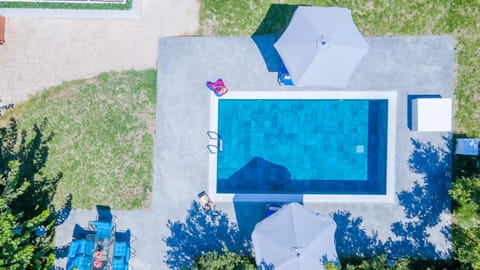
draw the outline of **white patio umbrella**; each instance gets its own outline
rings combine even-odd
[[[354,23],[349,9],[336,7],[318,7],[300,6],[296,10],[287,28],[280,38],[274,45],[285,65],[293,81],[296,86],[318,86],[338,88],[345,88],[358,64],[368,51],[368,44],[362,36]]]
[[[319,215],[297,203],[290,203],[279,210],[274,214],[257,223],[252,234],[252,238],[256,262],[259,269],[289,270],[296,270],[325,269],[324,262],[331,262],[338,263],[338,259],[335,247],[334,239],[334,235],[336,228],[335,222],[329,217]]]

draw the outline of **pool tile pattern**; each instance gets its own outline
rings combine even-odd
[[[385,160],[377,161],[378,150],[385,152],[385,144],[369,144],[373,136],[386,137],[386,122],[379,122],[371,115],[386,114],[386,107],[379,111],[378,101],[360,100],[294,100],[228,99],[219,101],[218,118],[218,130],[222,140],[223,149],[218,155],[217,171],[218,179],[230,182],[236,179],[242,182],[236,185],[229,183],[228,191],[242,192],[242,187],[257,193],[271,192],[271,187],[282,183],[289,189],[296,190],[297,186],[302,190],[312,189],[312,185],[332,186],[325,183],[307,183],[307,181],[366,181],[373,177],[384,177],[380,181],[385,181],[385,174],[369,172],[373,169],[385,170]],[[268,191],[245,184],[247,177],[250,182],[268,182],[264,186]],[[285,172],[280,174],[275,171],[277,167],[282,167]],[[264,162],[251,162],[259,157]],[[368,191],[355,188],[355,193]],[[342,193],[341,185],[334,193]],[[243,178],[238,178],[238,171],[242,171]],[[312,193],[318,192],[314,187]],[[276,180],[273,175],[278,175]]]

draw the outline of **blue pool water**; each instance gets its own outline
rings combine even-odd
[[[388,100],[342,100],[230,99],[220,99],[218,106],[218,130],[223,142],[222,152],[217,154],[217,193],[306,194],[386,194],[386,156]]]

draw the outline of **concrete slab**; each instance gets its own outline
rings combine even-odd
[[[136,252],[130,262],[134,269],[177,269],[198,254],[225,246],[234,251],[250,252],[250,235],[256,223],[265,217],[265,202],[246,202],[236,197],[230,202],[217,202],[215,210],[202,210],[192,205],[198,193],[208,188],[208,151],[206,146],[210,141],[206,133],[209,128],[211,92],[205,86],[205,81],[222,77],[231,91],[297,91],[297,89],[278,86],[275,72],[279,67],[278,55],[270,48],[274,41],[274,37],[258,37],[253,40],[248,37],[226,38],[185,37],[160,39],[158,50],[157,118],[154,157],[152,204],[150,210],[126,211],[112,211],[118,230],[130,229],[136,240],[131,243]],[[454,77],[454,40],[449,36],[423,37],[407,37],[367,38],[371,48],[345,91],[358,91],[360,96],[367,91],[397,91],[395,168],[395,203],[305,203],[306,206],[320,213],[333,216],[337,224],[336,242],[338,254],[368,255],[375,251],[387,252],[391,258],[408,255],[442,258],[451,256],[451,201],[447,192],[451,182],[451,138],[449,133],[412,133],[408,127],[408,95],[453,97]],[[67,213],[67,218],[56,228],[56,244],[58,248],[57,266],[65,266],[65,254],[75,226],[87,226],[89,220],[95,219],[96,212],[78,209]],[[322,91],[318,88],[302,88],[303,91]],[[302,202],[302,194],[295,199]]]
[[[451,202],[447,192],[451,179],[451,138],[449,133],[413,133],[408,128],[408,95],[438,95],[449,98],[453,97],[455,60],[454,55],[454,40],[448,36],[419,36],[415,37],[367,37],[370,48],[345,91],[397,91],[397,103],[395,185],[396,198],[394,203],[308,203],[307,206],[321,213],[332,215],[337,222],[337,247],[339,254],[370,254],[376,250],[386,251],[391,257],[410,255],[443,258],[451,255],[451,237],[449,233],[451,221]],[[267,36],[253,39],[249,37],[212,37],[164,38],[160,39],[158,65],[157,119],[154,167],[154,191],[152,202],[153,209],[161,209],[159,229],[166,236],[171,232],[166,226],[168,219],[185,222],[185,216],[192,211],[191,203],[199,192],[208,188],[208,153],[206,145],[210,142],[206,132],[209,128],[210,91],[204,85],[207,80],[223,79],[231,91],[295,91],[300,88],[289,88],[279,86],[276,79],[279,63],[278,55],[271,49],[275,38]],[[216,209],[228,214],[230,220],[237,223],[243,236],[248,237],[255,223],[263,218],[265,203],[250,203],[234,199],[230,203],[217,203]],[[162,243],[158,254],[166,254],[167,250],[180,248]],[[305,91],[317,91],[323,89],[317,87],[299,89]],[[219,241],[215,239],[202,239],[206,241]]]

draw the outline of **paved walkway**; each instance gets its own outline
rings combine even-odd
[[[118,11],[109,15],[105,18],[78,18],[76,11],[64,11],[64,16],[56,10],[53,15],[50,11],[36,12],[30,13],[26,11],[16,12],[0,9],[0,14],[6,14],[6,44],[0,48],[0,99],[5,103],[16,103],[27,99],[29,95],[34,94],[48,87],[67,81],[94,76],[102,72],[116,70],[156,68],[158,41],[160,36],[175,36],[195,33],[198,29],[200,4],[198,0],[185,0],[181,1],[169,0],[138,0],[136,8],[139,16],[132,16],[132,12],[127,12],[124,16]],[[91,17],[100,17],[93,12]]]

